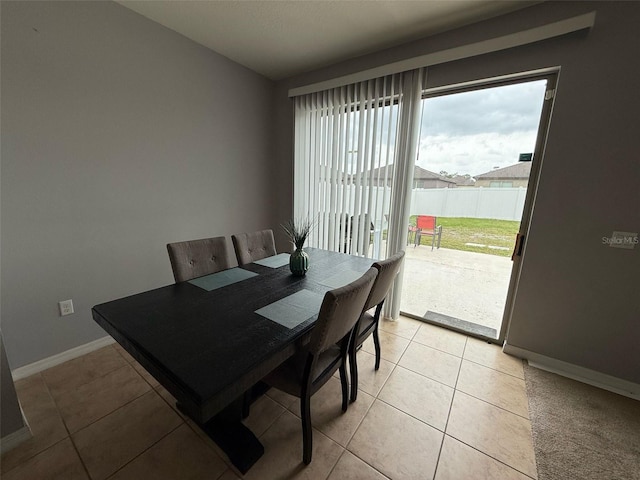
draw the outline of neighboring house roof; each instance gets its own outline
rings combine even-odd
[[[415,166],[414,173],[414,180],[425,180],[430,179],[437,180],[448,183],[456,184],[456,182],[452,179],[433,172],[427,170],[417,166]]]
[[[485,179],[528,179],[531,168],[531,162],[519,162],[519,163],[509,166],[497,169],[475,176],[476,180]]]
[[[458,183],[452,179],[427,170],[417,166],[414,166],[414,181],[421,180],[437,180],[448,183],[454,184]],[[381,178],[384,178],[384,167],[376,168],[371,171],[366,172],[365,176],[369,177],[370,174],[373,173],[373,178],[377,180],[379,173]],[[393,164],[387,165],[387,174],[389,178],[393,171]]]

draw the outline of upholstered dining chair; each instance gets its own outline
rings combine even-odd
[[[372,267],[379,271],[364,309],[364,312],[358,322],[349,351],[349,359],[351,382],[351,391],[350,398],[351,402],[356,401],[358,386],[358,376],[356,356],[356,351],[372,333],[373,334],[375,353],[375,370],[379,370],[381,353],[378,331],[378,325],[381,312],[384,302],[391,287],[399,271],[406,252],[401,251],[382,261],[375,262]],[[375,313],[372,315],[368,312],[375,306]]]
[[[223,236],[218,237],[171,243],[167,244],[168,253],[175,281],[180,282],[186,281],[194,278],[231,268],[232,264],[232,259],[226,238]]]
[[[232,235],[232,240],[238,264],[241,266],[270,256],[276,255],[276,251],[273,230],[269,229],[250,233],[244,233]]]
[[[348,390],[346,364],[349,345],[357,322],[360,317],[378,272],[373,266],[362,277],[347,285],[330,291],[325,294],[316,323],[312,331],[309,343],[267,376],[263,381],[273,387],[300,398],[301,415],[303,436],[303,462],[309,464],[312,458],[312,433],[310,403],[311,396],[316,393],[339,369],[342,391],[342,411],[346,412],[348,405]]]

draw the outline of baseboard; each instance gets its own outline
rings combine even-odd
[[[527,360],[531,366],[600,388],[634,399],[640,400],[640,384],[632,382],[599,372],[546,356],[517,347],[505,343],[503,348],[504,352]]]
[[[29,426],[25,424],[22,428],[0,439],[0,453],[2,455],[16,447],[23,442],[31,438],[32,436]]]
[[[110,336],[106,336],[102,338],[74,348],[16,369],[12,371],[13,380],[15,381],[29,376],[65,362],[72,359],[76,358],[108,345],[112,344],[116,341]]]

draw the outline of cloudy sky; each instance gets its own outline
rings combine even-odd
[[[503,167],[517,163],[519,153],[533,153],[544,94],[546,81],[538,81],[448,95],[427,99],[423,104],[422,131],[417,164],[423,168],[437,173],[442,172],[476,175],[490,171],[496,167]]]

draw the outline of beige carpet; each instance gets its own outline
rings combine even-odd
[[[525,365],[525,377],[539,480],[640,480],[640,401],[625,397]]]

